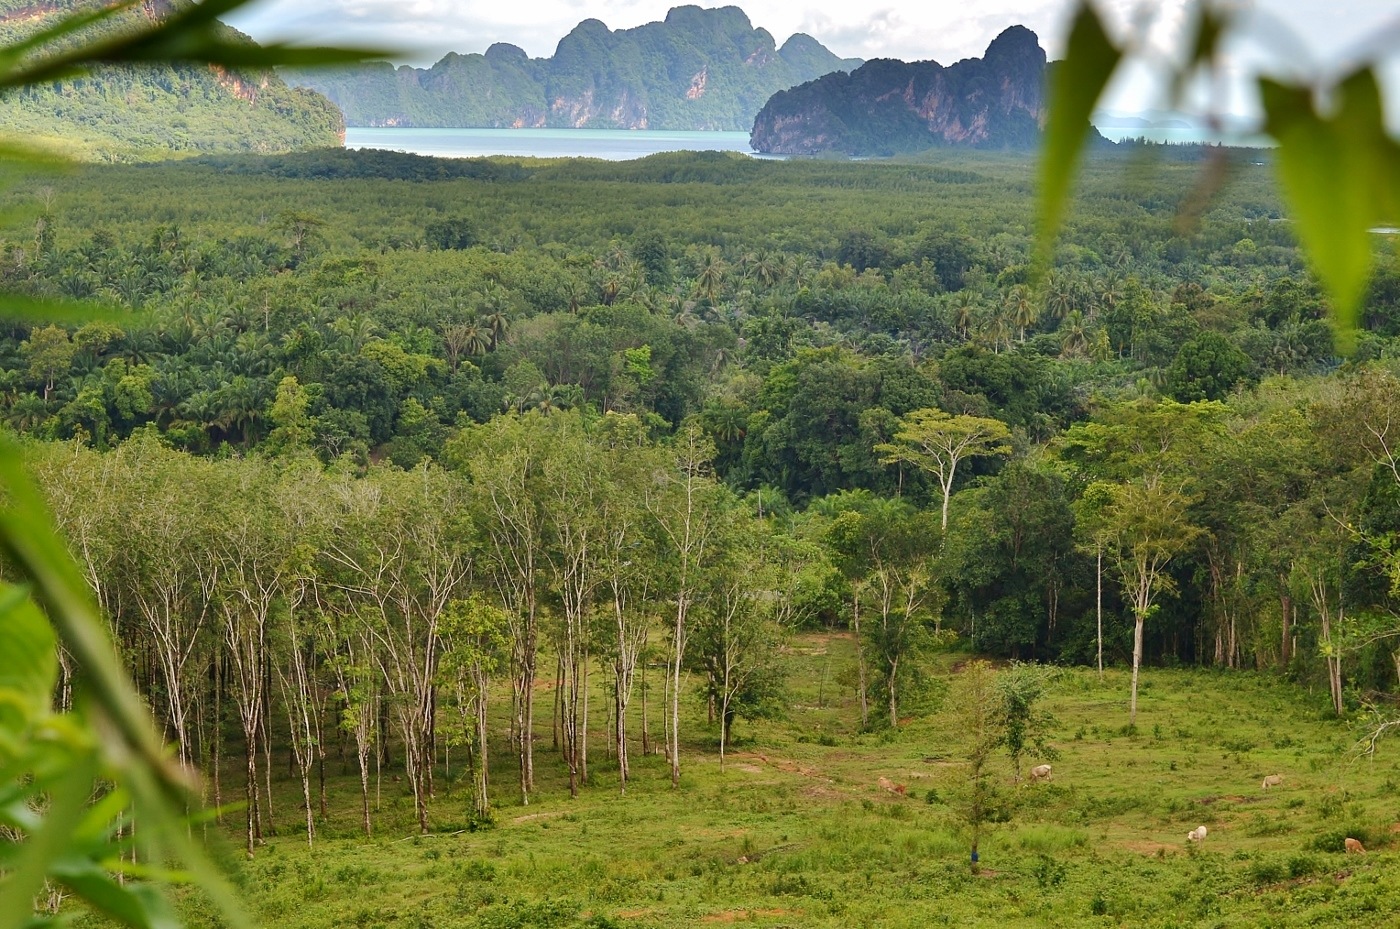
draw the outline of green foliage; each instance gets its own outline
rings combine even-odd
[[[1092,5],[1084,1],[1079,6],[1070,29],[1065,58],[1058,64],[1051,82],[1049,108],[1040,171],[1041,194],[1037,253],[1042,264],[1048,264],[1069,199],[1070,187],[1086,138],[1085,125],[1123,55],[1112,43]]]
[[[1300,240],[1328,293],[1342,338],[1350,346],[1373,267],[1371,229],[1392,220],[1400,208],[1400,147],[1386,130],[1380,86],[1372,62],[1362,61],[1338,79],[1296,75],[1296,68],[1281,60],[1265,67],[1290,75],[1286,78],[1258,77],[1258,86],[1265,117],[1264,131],[1277,143],[1278,181],[1298,224]],[[1080,2],[1056,89],[1043,166],[1039,253],[1047,259],[1053,249],[1084,137],[1080,130],[1121,62],[1138,58],[1129,41],[1116,45],[1108,36],[1091,2]],[[1223,38],[1247,33],[1243,17],[1227,17],[1203,2],[1194,4],[1182,47],[1171,66],[1172,95],[1182,101],[1193,77],[1215,78],[1224,66],[1216,51]],[[1218,179],[1206,173],[1196,199],[1204,200],[1219,187]],[[1317,107],[1324,93],[1333,102],[1330,113]]]
[[[1251,366],[1249,357],[1225,337],[1217,333],[1205,332],[1182,345],[1167,372],[1165,391],[1177,401],[1185,403],[1203,400],[1222,400],[1249,375]]]
[[[339,115],[324,97],[286,86],[267,66],[277,62],[327,63],[361,57],[354,53],[312,48],[260,47],[216,19],[240,4],[237,0],[210,2],[160,5],[143,12],[126,3],[103,6],[82,2],[48,7],[0,28],[0,39],[11,47],[0,75],[1,86],[18,87],[0,105],[8,132],[28,144],[54,148],[87,160],[122,161],[167,157],[173,152],[247,151],[270,152],[335,144],[343,128]],[[172,31],[163,34],[151,29],[151,15],[161,15]]]

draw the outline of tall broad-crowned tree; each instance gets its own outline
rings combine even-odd
[[[1107,552],[1118,573],[1122,589],[1132,608],[1134,619],[1134,636],[1130,712],[1130,723],[1135,723],[1139,674],[1143,652],[1143,635],[1145,622],[1155,609],[1159,595],[1174,588],[1174,582],[1166,570],[1172,559],[1188,549],[1205,531],[1190,521],[1189,509],[1194,499],[1155,475],[1148,476],[1109,487],[1110,502],[1100,512],[1103,532],[1109,541]]]
[[[1130,716],[1135,721],[1137,686],[1142,657],[1143,629],[1160,596],[1174,588],[1167,568],[1172,559],[1191,548],[1206,532],[1197,522],[1193,509],[1200,499],[1199,478],[1211,458],[1216,438],[1222,434],[1223,404],[1205,401],[1183,405],[1169,400],[1158,403],[1136,402],[1118,404],[1102,410],[1092,422],[1073,426],[1060,443],[1060,455],[1080,468],[1088,484],[1076,508],[1081,539],[1103,554],[1118,576],[1122,593],[1133,611],[1135,625]]]
[[[941,528],[947,529],[949,506],[958,465],[968,458],[1010,455],[1010,429],[1000,420],[963,414],[954,415],[932,407],[914,410],[902,417],[893,442],[876,444],[875,449],[885,464],[909,464],[936,477],[942,495]]]

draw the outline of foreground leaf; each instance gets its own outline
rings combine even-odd
[[[1088,136],[1090,115],[1122,56],[1121,51],[1114,46],[1092,6],[1085,1],[1076,14],[1068,40],[1065,59],[1058,64],[1050,89],[1049,112],[1040,165],[1040,215],[1037,246],[1038,263],[1043,267],[1048,266],[1063,218],[1076,168]]]
[[[1354,331],[1372,267],[1372,227],[1394,219],[1399,182],[1400,148],[1385,133],[1379,86],[1370,67],[1348,77],[1338,89],[1339,106],[1335,116],[1328,118],[1317,112],[1311,88],[1286,85],[1266,78],[1259,81],[1266,118],[1266,129],[1278,142],[1277,162],[1280,183],[1297,226],[1298,236],[1316,273],[1331,298],[1335,317],[1344,340]]]

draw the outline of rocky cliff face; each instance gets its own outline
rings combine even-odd
[[[754,116],[773,93],[841,68],[858,67],[859,60],[842,60],[807,35],[795,35],[779,49],[768,31],[755,27],[737,6],[713,9],[685,6],[672,9],[662,22],[614,32],[596,18],[583,21],[561,40],[552,59],[529,59],[519,47],[495,44],[483,55],[448,55],[429,69],[398,68],[382,63],[330,71],[286,72],[289,82],[322,92],[341,108],[348,124],[435,127],[536,127],[747,130]]]
[[[834,73],[774,95],[758,114],[751,132],[751,145],[759,152],[804,155],[835,151],[850,155],[887,155],[949,145],[996,149],[1030,148],[1038,143],[1045,116],[1046,55],[1033,31],[1014,25],[996,38],[981,59],[967,59],[947,67],[932,61],[908,63],[889,59],[874,60],[849,73]]]

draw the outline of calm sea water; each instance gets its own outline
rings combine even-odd
[[[669,151],[729,151],[753,154],[747,132],[729,132],[571,129],[395,128],[350,128],[346,132],[346,147],[394,150],[439,157],[475,157],[495,155],[547,158],[584,157],[621,161]],[[1107,128],[1100,130],[1110,140],[1146,137],[1149,141],[1175,143],[1222,142],[1235,145],[1269,145],[1269,141],[1249,136],[1217,137],[1203,129],[1129,129]]]
[[[629,160],[667,151],[732,151],[752,154],[747,132],[734,132],[566,129],[352,128],[346,130],[346,148],[386,149],[440,157],[473,157],[497,155],[549,158],[560,157],[585,157],[609,160]]]
[[[1176,144],[1204,143],[1251,147],[1271,147],[1274,143],[1265,137],[1254,134],[1235,133],[1231,134],[1219,134],[1203,128],[1133,128],[1099,127],[1100,134],[1112,141],[1144,138],[1149,142]]]

